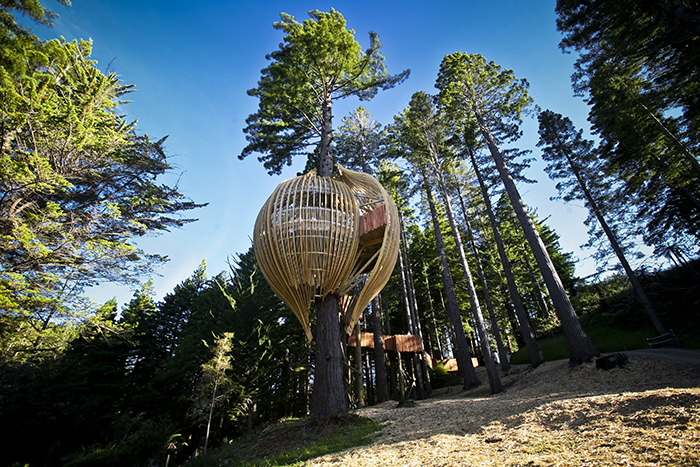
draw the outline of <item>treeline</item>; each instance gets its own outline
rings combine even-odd
[[[303,417],[307,412],[311,365],[309,347],[292,314],[279,302],[257,270],[252,251],[238,257],[230,272],[207,279],[204,264],[158,303],[154,302],[150,284],[144,285],[121,311],[113,301],[104,305],[82,325],[71,326],[75,336],[63,350],[40,358],[36,355],[24,362],[3,361],[0,420],[5,444],[3,464],[19,461],[36,465],[144,465],[152,457],[162,464],[168,455],[179,463],[197,451],[202,452],[208,439],[215,439],[218,446],[225,438],[232,439],[260,424],[286,417]]]
[[[232,261],[230,271],[208,279],[204,263],[187,279],[157,303],[149,283],[145,284],[120,311],[111,300],[81,324],[63,323],[61,333],[71,332],[72,337],[61,350],[38,352],[26,358],[4,354],[1,373],[0,418],[6,447],[3,456],[5,466],[15,461],[35,465],[144,465],[150,458],[163,465],[168,456],[174,465],[265,424],[289,417],[306,417],[313,380],[314,353],[294,315],[276,298],[260,273],[251,250]],[[408,231],[408,260],[416,273],[413,282],[427,353],[436,359],[450,357],[451,333],[439,284],[434,237],[414,224]],[[410,317],[403,301],[406,294],[398,266],[388,288],[381,294],[382,328],[385,335],[412,333]],[[413,356],[387,353],[388,385],[392,398],[417,397]],[[545,333],[555,325],[549,310],[538,310],[534,303],[537,286],[525,269],[519,272],[526,296],[531,298],[536,332]],[[362,357],[364,399],[369,403],[377,402],[374,353],[365,351]],[[510,337],[507,346],[512,351],[518,348],[518,331],[502,302],[498,302],[501,327]],[[468,321],[464,321],[474,354],[480,357],[476,338]],[[362,331],[375,332],[373,323],[367,314],[363,319]],[[347,398],[356,404],[357,395],[347,388]],[[551,247],[557,249],[556,238],[552,237]],[[401,393],[401,378],[406,380]],[[522,239],[512,239],[513,246]]]

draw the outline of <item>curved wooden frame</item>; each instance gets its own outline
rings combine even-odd
[[[346,294],[359,289],[359,293],[351,303],[351,308],[346,329],[347,334],[351,334],[354,326],[360,318],[362,312],[384,287],[392,274],[398,255],[400,240],[400,221],[397,208],[395,204],[388,193],[374,177],[365,173],[348,170],[338,164],[339,178],[349,186],[358,201],[361,214],[365,215],[384,207],[385,215],[384,231],[378,249],[369,260],[363,261],[362,249],[372,249],[372,245],[364,245],[360,238],[358,260],[353,271],[341,288],[340,292]]]
[[[350,333],[362,311],[387,283],[397,258],[399,243],[399,224],[397,209],[388,194],[373,176],[338,167],[339,180],[317,176],[316,171],[282,182],[268,199],[257,217],[254,229],[253,246],[261,271],[273,290],[293,312],[302,325],[308,339],[312,339],[310,328],[309,310],[313,302],[331,293],[351,295],[350,299],[342,301],[350,312],[346,318],[346,332]],[[369,245],[363,244],[360,233],[361,216],[373,211],[382,206],[386,212],[383,236]]]

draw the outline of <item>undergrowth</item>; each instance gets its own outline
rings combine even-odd
[[[382,425],[365,418],[351,415],[331,425],[320,425],[310,426],[302,419],[287,420],[270,426],[255,433],[193,459],[187,463],[187,467],[210,467],[224,465],[233,465],[245,467],[301,466],[304,461],[357,446],[366,445],[374,440],[372,434],[380,429]]]

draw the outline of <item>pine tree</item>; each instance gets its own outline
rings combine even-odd
[[[241,160],[252,153],[260,153],[259,159],[270,174],[279,173],[285,164],[290,165],[294,156],[302,154],[319,158],[318,176],[329,177],[333,175],[332,108],[335,101],[349,96],[370,99],[381,89],[388,89],[403,81],[409,75],[408,70],[396,76],[388,75],[380,52],[381,44],[376,33],[370,33],[370,47],[363,53],[354,37],[354,31],[346,29],[346,21],[340,13],[332,9],[329,14],[317,10],[308,12],[311,18],[300,24],[290,15],[282,12],[280,21],[273,25],[287,34],[279,49],[268,55],[272,63],[264,70],[256,88],[249,91],[249,95],[259,98],[259,111],[248,117],[245,131],[249,142],[240,155]],[[312,419],[329,420],[333,413],[345,414],[347,410],[343,386],[344,372],[339,320],[339,305],[336,297],[329,295],[318,304],[317,314],[315,386],[310,410]]]
[[[548,163],[546,170],[552,179],[563,180],[556,185],[560,192],[567,200],[578,199],[584,200],[590,211],[595,217],[605,233],[633,288],[634,292],[658,334],[663,335],[667,332],[625,256],[624,252],[617,237],[605,218],[603,209],[593,192],[591,185],[598,175],[593,147],[593,142],[582,139],[582,131],[576,131],[571,120],[548,110],[539,114],[540,130],[539,146],[543,146],[543,157]]]
[[[532,105],[532,100],[527,93],[527,81],[517,80],[511,70],[503,70],[493,62],[487,62],[483,56],[457,53],[444,57],[436,86],[441,90],[441,98],[447,107],[474,120],[479,128],[482,139],[490,152],[526,237],[540,268],[564,330],[570,352],[570,365],[574,366],[590,360],[599,354],[581,326],[560,278],[523,202],[497,142],[509,140],[519,137],[519,124],[522,113]]]

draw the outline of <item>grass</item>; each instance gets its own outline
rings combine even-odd
[[[381,425],[365,418],[350,415],[330,425],[305,427],[305,420],[288,420],[268,427],[258,432],[194,459],[187,463],[187,467],[206,467],[224,465],[232,465],[250,467],[301,466],[304,461],[331,453],[342,451],[351,447],[369,444],[375,437],[371,435],[380,429]]]
[[[655,334],[652,328],[646,328],[635,330],[626,330],[612,327],[608,325],[588,326],[584,325],[584,329],[597,349],[603,353],[610,353],[636,349],[648,348],[646,341],[647,336],[652,338]],[[569,352],[564,335],[560,333],[537,341],[543,354],[545,361],[551,361],[569,358]],[[511,364],[525,364],[530,363],[529,354],[524,346],[511,356]]]

